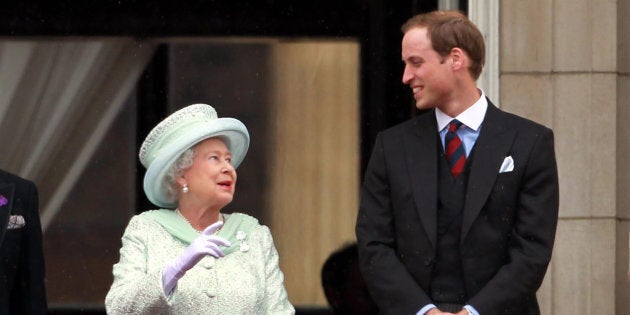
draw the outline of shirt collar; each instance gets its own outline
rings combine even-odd
[[[480,89],[478,90],[482,93],[480,97],[474,104],[454,118],[449,116],[443,112],[437,107],[435,111],[437,122],[438,128],[438,132],[444,129],[453,119],[457,119],[470,129],[477,131],[481,125],[485,116],[487,110],[488,104],[484,91]]]

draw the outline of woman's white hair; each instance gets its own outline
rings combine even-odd
[[[168,202],[175,202],[178,200],[180,189],[179,184],[175,181],[182,176],[185,170],[191,167],[193,163],[194,152],[194,148],[190,148],[185,151],[172,163],[163,179],[162,186],[165,196],[168,200]]]

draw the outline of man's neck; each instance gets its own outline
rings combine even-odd
[[[472,106],[474,103],[478,101],[482,94],[477,88],[476,86],[472,85],[473,86],[457,91],[450,102],[443,106],[437,106],[440,110],[451,117],[456,117],[463,112]]]

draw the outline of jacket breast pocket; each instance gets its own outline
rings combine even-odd
[[[512,217],[518,204],[520,188],[520,178],[518,172],[507,172],[498,174],[494,185],[488,198],[485,209],[490,217],[498,218],[504,221]]]

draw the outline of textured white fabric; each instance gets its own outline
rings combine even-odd
[[[181,278],[170,296],[165,296],[162,289],[161,275],[165,265],[177,257],[186,248],[185,244],[174,238],[156,222],[141,216],[134,216],[130,221],[123,236],[119,262],[113,266],[114,281],[106,297],[105,302],[107,314],[294,314],[295,310],[288,300],[283,282],[284,277],[279,268],[277,254],[270,231],[266,226],[260,225],[252,231],[249,241],[250,249],[246,252],[236,251],[222,258],[205,257]]]

